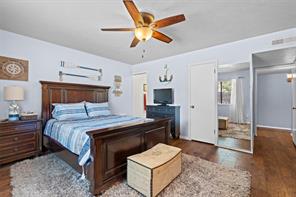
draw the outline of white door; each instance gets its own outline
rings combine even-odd
[[[216,137],[215,132],[217,123],[216,100],[216,76],[215,71],[216,67],[216,63],[206,63],[208,64],[203,64],[191,66],[189,71],[190,73],[190,125],[191,139],[204,142],[214,144]]]
[[[293,69],[292,75],[293,73],[292,86],[292,135],[294,144],[296,145],[296,78],[294,78],[296,75],[296,69]]]
[[[147,74],[145,73],[141,73],[143,74],[137,74],[133,75],[133,116],[140,117],[146,117],[146,111],[144,106],[145,102],[147,99],[147,94],[145,91],[144,85],[147,84]],[[144,97],[146,96],[146,99]]]

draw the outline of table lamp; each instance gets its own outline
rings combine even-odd
[[[15,121],[19,120],[20,114],[20,108],[16,101],[24,100],[24,89],[20,87],[14,86],[6,86],[8,87],[4,87],[4,99],[8,101],[11,101],[11,103],[9,106],[9,116],[8,120],[11,121]]]

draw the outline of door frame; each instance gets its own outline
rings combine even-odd
[[[188,132],[189,140],[192,140],[191,121],[191,112],[190,108],[191,102],[191,76],[190,72],[192,67],[206,64],[214,64],[214,75],[215,73],[214,80],[215,80],[213,89],[214,93],[214,98],[216,102],[217,100],[217,93],[216,95],[217,87],[217,70],[218,60],[210,60],[206,61],[193,64],[188,65],[187,68],[187,74],[188,82],[187,80],[188,86],[188,102],[187,106],[188,112]],[[215,138],[214,143],[213,145],[217,146],[218,126],[218,121],[216,121],[214,122],[215,134]],[[218,120],[218,116],[217,105],[215,105],[215,119]]]
[[[291,123],[291,128],[292,140],[295,146],[296,146],[296,131],[295,126],[296,128],[295,115],[295,98],[296,84],[294,80],[294,77],[292,77],[292,82],[291,86],[292,90],[292,103],[291,108],[292,106],[291,120],[292,118]],[[294,70],[292,69],[292,76],[293,75],[295,74],[293,73],[295,71],[296,73],[296,63],[294,63]]]
[[[287,45],[283,46],[273,47],[272,48],[260,50],[256,50],[251,52],[249,57],[251,68],[251,73],[250,77],[251,81],[251,98],[252,96],[251,103],[251,127],[252,133],[251,141],[252,139],[251,148],[251,152],[249,153],[253,154],[254,150],[254,146],[255,136],[257,136],[257,125],[258,119],[257,121],[258,116],[257,111],[258,108],[257,103],[258,105],[257,97],[258,93],[257,82],[257,73],[258,75],[256,68],[254,68],[253,63],[253,56],[258,53],[267,52],[277,50],[292,48],[295,48],[296,46],[295,45],[289,46],[285,46]]]
[[[134,103],[134,87],[133,82],[134,84],[134,78],[132,78],[136,75],[141,75],[145,74],[147,79],[147,88],[148,86],[147,92],[147,98],[149,97],[149,93],[148,92],[149,92],[148,79],[148,72],[144,71],[139,71],[141,72],[132,72],[132,76],[131,80],[132,84],[132,104]],[[134,114],[135,107],[133,104],[132,107],[132,114]],[[145,101],[148,102],[148,99]]]

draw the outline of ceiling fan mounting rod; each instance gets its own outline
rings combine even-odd
[[[145,26],[149,26],[154,20],[154,15],[150,13],[146,12],[140,12],[141,15],[143,19],[144,24],[141,25]]]

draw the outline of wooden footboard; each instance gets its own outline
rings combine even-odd
[[[142,152],[150,148],[159,143],[163,143],[168,144],[168,138],[170,130],[170,119],[159,119],[150,122],[142,123],[136,123],[119,127],[115,127],[91,131],[87,133],[91,140],[90,148],[91,150],[91,162],[85,167],[86,176],[90,183],[90,190],[93,195],[99,194],[108,188],[115,182],[121,180],[125,177],[127,166],[127,158],[128,156]],[[78,172],[82,173],[82,168],[78,164],[78,156],[68,150],[55,140],[47,136],[44,136],[43,145],[48,149],[56,154],[60,158],[66,162]]]
[[[93,194],[98,194],[107,189],[110,185],[124,177],[126,173],[127,163],[127,157],[144,151],[159,143],[168,143],[168,137],[170,129],[169,119],[160,119],[150,122],[125,126],[93,131],[87,132],[91,140],[91,153],[92,161],[88,168],[87,176],[91,183],[90,190]]]

